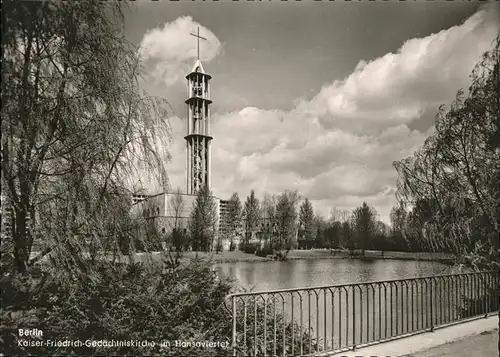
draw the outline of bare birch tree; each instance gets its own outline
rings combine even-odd
[[[277,198],[276,213],[276,222],[278,239],[277,246],[277,252],[280,260],[285,260],[289,252],[292,248],[295,242],[295,239],[297,235],[298,224],[297,219],[297,207],[300,197],[297,191],[285,191]]]
[[[237,193],[235,191],[230,198],[228,204],[227,223],[227,227],[230,245],[230,249],[231,251],[235,249],[235,238],[240,235],[240,231],[242,227],[242,207],[240,199]]]
[[[261,207],[261,215],[264,225],[263,229],[264,241],[264,245],[272,248],[274,244],[276,236],[276,196],[265,193]]]
[[[170,205],[172,216],[170,220],[171,230],[171,243],[175,248],[177,257],[180,257],[180,253],[185,244],[186,234],[185,236],[184,231],[185,225],[183,221],[183,215],[185,208],[185,203],[180,190],[179,187],[172,198]]]

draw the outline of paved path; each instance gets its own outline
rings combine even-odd
[[[446,357],[450,356],[457,357],[467,357],[476,356],[493,357],[500,356],[498,348],[499,334],[498,328],[497,330],[485,332],[474,336],[470,336],[444,345],[439,346],[420,352],[405,356],[408,357]]]
[[[495,313],[486,318],[481,318],[450,326],[436,329],[434,332],[426,332],[419,334],[398,339],[391,341],[360,348],[355,351],[347,351],[342,353],[334,354],[335,357],[362,357],[381,356],[400,357],[404,356],[409,357],[477,357],[497,357],[499,356],[496,346],[498,339],[498,315]]]

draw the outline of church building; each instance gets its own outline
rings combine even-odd
[[[200,60],[199,54],[191,72],[186,76],[187,82],[187,98],[185,102],[187,106],[186,143],[186,192],[179,195],[183,206],[179,207],[179,198],[176,193],[165,192],[154,195],[137,195],[133,197],[132,214],[141,215],[154,225],[158,232],[162,233],[169,237],[176,224],[187,230],[187,223],[199,190],[206,184],[211,191],[211,142],[213,138],[210,135],[210,106],[212,102],[210,94],[210,81],[212,77],[206,73]],[[227,201],[214,197],[218,218],[216,230],[219,234],[223,234],[225,230],[224,218],[227,211]],[[223,242],[223,250],[229,250],[229,242]]]

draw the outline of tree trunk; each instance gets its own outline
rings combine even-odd
[[[16,272],[20,273],[24,273],[27,268],[27,264],[29,257],[29,253],[28,249],[29,243],[29,234],[27,228],[26,222],[27,214],[27,210],[21,207],[14,209],[14,215],[13,220],[12,233],[14,244],[14,248],[15,268]]]

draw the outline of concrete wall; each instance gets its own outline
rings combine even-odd
[[[136,215],[148,218],[159,216],[164,216],[167,208],[166,203],[166,198],[164,193],[152,196],[150,196],[145,200],[144,200],[133,205],[131,209],[131,213],[134,217]]]
[[[188,218],[191,212],[193,207],[196,200],[196,195],[180,194],[182,201],[181,209],[178,215],[179,217]],[[177,202],[176,204],[177,195],[172,193],[166,193],[166,204],[167,210],[164,216],[172,217],[176,217],[176,208]]]
[[[177,203],[176,199],[177,194],[173,193],[163,193],[158,195],[152,196],[145,200],[137,203],[132,206],[131,213],[134,216],[144,217],[148,219],[152,219],[159,232],[170,235],[175,226],[175,222],[177,218],[177,224],[182,228],[187,229],[188,220],[196,199],[196,195],[181,194],[182,202],[181,208],[179,211],[176,207]],[[217,214],[220,215],[220,198],[213,197],[215,200]],[[216,224],[216,231],[218,234],[219,224],[219,219]],[[226,249],[230,249],[228,243]]]

